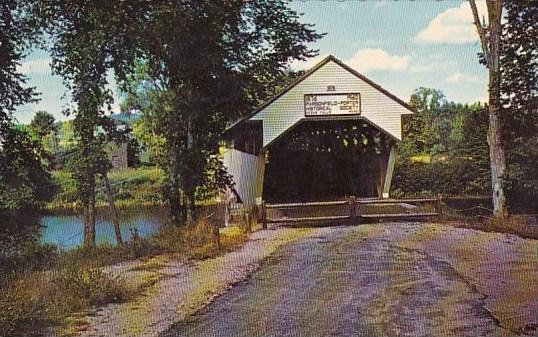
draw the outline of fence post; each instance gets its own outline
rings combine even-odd
[[[438,216],[442,216],[443,212],[442,208],[443,199],[442,194],[438,194],[435,209],[436,207],[436,212]]]
[[[261,216],[262,228],[263,229],[267,229],[267,221],[266,206],[265,201],[262,201],[260,205]]]
[[[356,200],[355,196],[350,196],[348,199],[350,215],[350,220],[354,220],[356,217],[357,216],[356,211]]]
[[[220,230],[217,222],[214,222],[212,228],[213,226],[213,232],[215,243],[217,250],[219,250],[221,249],[220,240]]]
[[[252,217],[251,218],[252,212],[252,208],[250,207],[246,207],[246,208],[244,211],[244,217],[243,217],[245,224],[245,230],[247,233],[251,233],[252,229],[251,227]]]

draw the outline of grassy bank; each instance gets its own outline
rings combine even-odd
[[[124,208],[144,206],[160,206],[162,203],[162,198],[161,187],[164,174],[162,170],[156,167],[140,167],[136,168],[130,168],[123,170],[113,170],[109,172],[109,178],[115,192],[115,203],[118,208]],[[59,189],[53,200],[46,204],[46,209],[51,211],[58,210],[72,210],[77,209],[77,199],[75,182],[68,171],[62,170],[52,172],[53,178]],[[102,182],[98,181],[98,191],[96,195],[98,208],[106,206],[106,196]]]
[[[159,255],[167,255],[179,260],[200,259],[214,257],[224,252],[240,247],[248,238],[247,234],[237,228],[221,229],[218,244],[212,224],[201,222],[195,225],[176,228],[166,228],[152,237],[133,241],[117,247],[104,245],[93,248],[80,248],[70,251],[59,253],[49,246],[33,246],[20,253],[11,264],[2,262],[0,273],[0,336],[24,336],[53,325],[73,327],[73,323],[67,320],[75,312],[83,312],[93,307],[113,302],[128,301],[151,284],[134,287],[104,271],[106,266],[133,259],[147,259]]]
[[[532,217],[519,215],[515,215],[503,220],[493,218],[462,218],[446,217],[446,222],[451,225],[458,227],[473,229],[489,232],[512,234],[524,238],[538,240],[538,224],[536,218],[533,221]]]

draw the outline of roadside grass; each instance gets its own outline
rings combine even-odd
[[[215,257],[222,253],[236,249],[248,240],[248,235],[239,228],[221,228],[218,242],[213,225],[205,219],[193,225],[177,227],[166,227],[152,237],[130,241],[121,246],[99,245],[93,248],[79,248],[69,251],[59,252],[52,250],[51,246],[34,245],[24,257],[20,257],[8,270],[4,266],[0,266],[0,336],[24,336],[52,325],[58,326],[63,335],[70,335],[84,326],[83,320],[73,320],[74,314],[85,312],[93,307],[115,302],[127,301],[157,282],[158,278],[152,277],[163,265],[163,261],[168,258],[183,260],[197,260]],[[137,283],[114,275],[105,268],[118,263],[142,258],[143,263],[132,270],[147,271],[148,278]],[[37,257],[41,256],[39,263]]]
[[[26,271],[3,276],[0,285],[0,336],[26,336],[32,332],[38,332],[50,325],[59,324],[69,313],[81,311],[107,303],[125,301],[131,295],[129,289],[125,288],[119,280],[111,278],[108,274],[97,268],[93,268],[81,265],[71,264],[60,266],[52,270],[32,271]]]
[[[517,235],[523,238],[534,239],[538,239],[538,223],[531,222],[529,217],[518,215],[514,215],[502,220],[494,218],[467,218],[454,220],[453,218],[447,218],[447,223],[457,227],[467,228],[479,230],[487,232],[493,232]]]

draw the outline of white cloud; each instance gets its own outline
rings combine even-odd
[[[439,14],[430,22],[427,27],[416,35],[413,40],[423,43],[438,43],[461,44],[478,41],[478,36],[474,26],[474,21],[470,5],[466,0],[458,8],[450,8]],[[486,1],[477,1],[476,3],[480,19],[487,17]]]
[[[475,76],[462,74],[461,72],[457,72],[448,76],[445,81],[449,83],[483,83],[483,80]]]
[[[366,48],[357,51],[351,58],[343,61],[346,64],[357,71],[365,73],[372,71],[402,71],[408,69],[410,65],[410,57],[407,55],[392,55],[381,49]],[[290,63],[290,67],[295,70],[307,70],[311,68],[329,55],[325,54],[306,60],[308,61],[294,61]]]
[[[305,61],[295,60],[294,60],[288,65],[294,70],[308,70],[313,67],[322,60],[328,56],[328,54],[324,54],[324,55],[317,56],[309,59]]]
[[[22,73],[26,75],[33,74],[51,74],[50,64],[52,60],[49,58],[44,58],[40,59],[32,60],[24,62],[19,66],[18,70]]]
[[[392,55],[381,49],[366,48],[358,51],[348,60],[345,61],[346,64],[358,71],[366,73],[372,71],[380,70],[387,71],[401,71],[407,69],[410,63],[409,56],[405,55],[402,56],[398,55]]]

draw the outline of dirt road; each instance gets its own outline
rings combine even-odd
[[[291,243],[278,249],[251,278],[237,285],[195,315],[176,324],[161,336],[412,336],[512,336],[520,334],[534,335],[538,320],[538,245],[536,241],[504,235],[431,224],[389,224],[349,227],[335,227]]]

